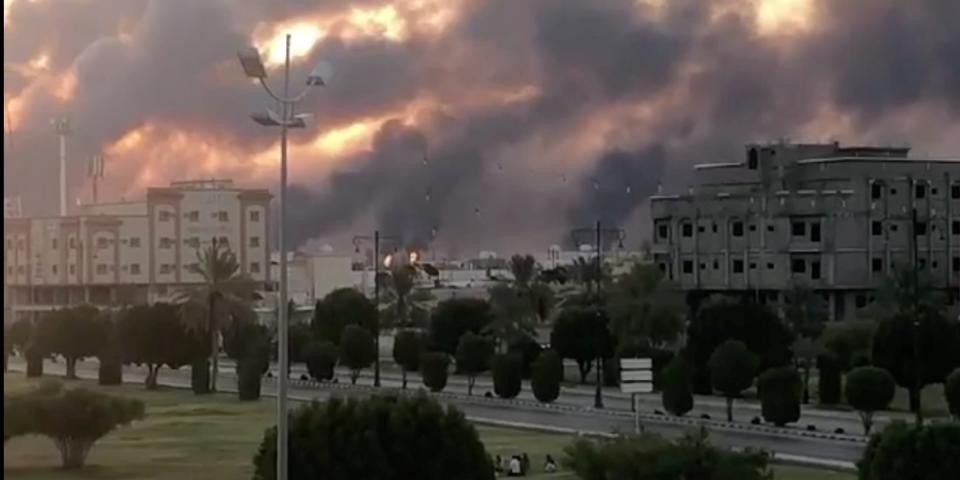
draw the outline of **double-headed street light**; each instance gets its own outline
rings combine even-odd
[[[275,94],[266,82],[267,72],[257,48],[249,47],[238,51],[238,58],[247,76],[258,80],[270,97],[280,104],[280,113],[269,110],[251,115],[253,120],[260,125],[272,127],[280,127],[281,135],[280,199],[279,244],[280,262],[279,303],[282,307],[278,308],[278,347],[279,367],[277,401],[277,480],[288,480],[288,409],[287,402],[289,355],[288,334],[289,320],[286,306],[288,301],[287,282],[287,250],[285,240],[287,168],[287,129],[292,128],[305,128],[312,115],[295,113],[296,104],[305,98],[312,87],[325,85],[333,73],[328,63],[320,63],[315,67],[306,80],[306,88],[296,95],[290,97],[289,86],[290,54],[291,35],[287,34],[285,40],[285,57],[282,95]]]
[[[603,324],[603,302],[602,298],[603,268],[602,254],[603,250],[603,239],[616,239],[621,249],[625,238],[625,231],[618,228],[603,228],[599,219],[593,228],[580,228],[572,231],[571,235],[575,245],[580,246],[580,239],[590,236],[594,237],[596,252],[596,276],[595,280],[597,284],[596,301],[596,310],[598,329],[597,341],[596,376],[595,400],[594,407],[599,409],[604,407],[602,392],[603,378],[603,336],[598,333],[607,328]]]
[[[360,245],[365,242],[372,242],[374,247],[374,267],[375,271],[374,278],[375,311],[374,332],[375,347],[376,353],[375,359],[374,386],[381,387],[380,376],[380,312],[379,297],[381,277],[381,271],[380,246],[381,242],[390,242],[395,245],[400,243],[399,237],[383,235],[377,229],[372,236],[356,236],[352,239],[358,253]],[[383,261],[385,267],[389,268],[392,257],[388,255]]]

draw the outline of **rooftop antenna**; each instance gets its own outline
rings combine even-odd
[[[55,119],[51,120],[51,124],[59,138],[60,152],[60,170],[59,174],[60,208],[60,216],[67,216],[66,183],[66,146],[67,138],[72,131],[69,119],[65,117]]]

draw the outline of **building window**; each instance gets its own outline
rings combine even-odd
[[[682,232],[682,237],[687,238],[692,237],[693,231],[693,229],[692,224],[688,223],[684,223],[681,228]]]
[[[17,265],[17,273],[20,274],[24,274],[25,272],[25,268],[23,265],[19,265],[18,267]]]
[[[249,218],[251,222],[259,222],[260,220],[260,212],[257,210],[250,210],[249,213]]]
[[[871,224],[871,229],[872,235],[877,236],[883,235],[882,234],[883,229],[882,226],[882,222],[880,221],[873,221]]]
[[[188,263],[183,265],[183,269],[187,272],[192,273],[197,273],[200,271],[199,264],[197,263]]]
[[[130,274],[135,275],[139,275],[140,273],[140,265],[137,263],[132,263],[134,264],[130,264]]]
[[[160,266],[159,273],[162,274],[170,274],[172,270],[172,266],[169,264],[161,264]]]
[[[249,246],[253,248],[259,247],[260,245],[260,241],[259,237],[253,236],[255,237],[250,237],[249,242]]]
[[[713,263],[713,269],[715,270],[719,270],[719,262],[718,260],[714,260]]]
[[[225,222],[229,221],[228,211],[222,211],[222,210],[217,213],[217,217],[220,222]]]
[[[739,221],[734,221],[732,229],[732,233],[734,237],[742,237],[744,232],[743,229],[743,222]]]
[[[931,196],[937,196],[938,194],[938,189],[932,187],[931,190]]]
[[[705,226],[703,225],[699,225],[698,228],[698,232],[701,233],[705,233]]]
[[[960,184],[956,184],[958,185],[952,185],[951,188],[951,198],[954,199],[960,199]]]
[[[791,228],[791,234],[794,236],[806,236],[806,223],[802,221],[793,221]]]
[[[757,228],[756,224],[751,224],[749,225],[749,229],[751,232],[755,232],[757,229]]]
[[[103,249],[108,247],[110,243],[109,239],[104,237],[101,237],[97,239],[97,248]]]
[[[172,239],[168,237],[161,237],[159,240],[159,248],[163,249],[167,249],[172,248],[173,244],[173,239]]]
[[[713,233],[717,233],[718,231],[718,225],[715,223],[713,223],[712,226],[712,231]]]
[[[917,221],[915,225],[915,235],[926,235],[927,233],[927,223],[925,222],[921,222]]]
[[[952,262],[952,270],[955,272],[960,272],[960,257],[953,257]]]
[[[198,237],[190,237],[186,239],[185,238],[184,243],[185,245],[191,248],[197,249],[200,245],[200,242]]]
[[[744,262],[743,260],[735,259],[733,262],[732,267],[733,273],[737,273],[742,274],[744,271]]]
[[[668,237],[668,231],[669,233],[668,225],[667,225],[662,224],[658,226],[658,237],[662,239],[667,239]],[[252,215],[255,212],[251,212]]]
[[[821,224],[818,222],[812,222],[810,226],[810,238],[811,242],[821,242]]]
[[[768,232],[774,232],[775,230],[775,226],[772,224],[767,224],[766,228]]]
[[[953,220],[952,223],[952,233],[955,235],[960,235],[960,220]]]
[[[71,275],[75,275],[75,271],[76,269],[74,264],[70,264],[68,267],[68,273]]]
[[[927,262],[926,258],[919,258],[918,261],[918,266],[921,270],[922,269],[926,268]]]
[[[227,248],[229,248],[230,243],[228,237],[220,237],[217,241],[220,246]]]
[[[748,153],[748,168],[755,171],[758,167],[759,160],[757,151],[755,148],[751,148]]]
[[[821,278],[821,265],[820,261],[811,261],[811,278],[815,280]]]
[[[752,262],[749,264],[749,268],[752,270],[756,270],[757,266],[758,265],[754,262]]]
[[[54,264],[55,265],[51,265],[51,271],[52,275],[58,275],[58,265]]]
[[[891,221],[890,227],[890,231],[895,232],[899,231],[898,230],[898,226],[896,223],[892,223]]]
[[[775,268],[775,264],[772,262],[768,262],[767,264],[767,268],[768,270],[772,270]]]
[[[883,259],[881,258],[873,258],[871,264],[872,273],[873,272],[883,272]]]
[[[158,221],[163,222],[168,222],[170,221],[172,217],[172,213],[170,211],[166,210],[162,210],[158,211]]]
[[[856,308],[862,308],[866,306],[867,302],[867,300],[866,295],[861,294],[857,294],[855,297],[855,304]]]
[[[791,273],[806,273],[806,262],[802,259],[793,259],[791,263]]]
[[[874,199],[880,199],[882,195],[882,185],[875,183],[871,185],[871,198]]]
[[[683,273],[688,274],[693,273],[693,262],[690,260],[684,260],[682,263],[682,269]]]
[[[922,199],[926,197],[926,186],[921,184],[919,184],[915,186],[915,197],[918,199]]]
[[[700,265],[700,269],[702,270],[706,270],[707,268],[707,264],[705,263],[701,263]]]
[[[188,221],[193,222],[199,222],[199,211],[195,210],[188,212],[186,216],[187,216]]]
[[[129,242],[129,246],[132,248],[139,248],[140,246],[140,238],[138,237],[130,237]]]
[[[260,271],[260,263],[258,262],[252,262],[250,263],[250,267],[249,269],[250,273],[259,273]]]
[[[96,267],[96,274],[100,275],[104,275],[108,273],[108,269],[106,264],[97,264]]]
[[[51,241],[51,248],[54,250],[58,249],[58,240],[57,238],[53,238]]]
[[[68,240],[68,245],[70,249],[72,249],[76,248],[76,241],[75,237],[71,236],[70,236]]]
[[[895,188],[891,188],[890,190],[890,194],[892,195],[896,195],[897,193],[897,189]]]

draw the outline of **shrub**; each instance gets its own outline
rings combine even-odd
[[[563,365],[562,360],[554,350],[549,349],[543,351],[534,362],[532,366],[532,372],[531,387],[535,396],[539,401],[547,403],[554,401],[559,395],[560,387],[563,377]]]
[[[522,360],[522,372],[523,378],[530,378],[532,375],[532,369],[533,363],[543,350],[543,347],[533,338],[527,335],[520,335],[517,339],[510,343],[508,347],[508,353],[520,355]]]
[[[407,388],[407,373],[418,369],[423,348],[423,343],[421,334],[414,330],[401,330],[395,335],[393,350],[393,357],[396,363],[401,367],[402,373],[402,388]]]
[[[802,379],[794,367],[780,367],[768,370],[759,376],[757,383],[758,391],[761,402],[761,410],[763,418],[767,421],[777,426],[783,426],[797,421],[800,417],[800,405],[802,398]]]
[[[35,378],[43,375],[43,362],[45,355],[42,349],[38,345],[32,344],[26,347],[24,354],[26,361],[26,371],[25,373],[27,378]]]
[[[827,405],[837,404],[841,402],[842,388],[842,372],[841,367],[835,356],[831,354],[818,356],[817,363],[817,367],[819,372],[818,387],[820,404]]]
[[[63,467],[67,469],[79,468],[83,466],[87,455],[95,442],[117,427],[128,424],[144,417],[144,405],[140,400],[123,398],[90,391],[82,388],[67,390],[60,388],[52,389],[44,387],[21,395],[9,405],[14,410],[9,414],[20,418],[21,423],[15,426],[20,432],[45,436],[51,439],[59,450]]]
[[[864,429],[864,435],[869,435],[873,422],[873,416],[875,412],[887,408],[895,395],[896,386],[893,378],[886,370],[875,367],[857,367],[847,375],[845,394],[847,403],[859,412]]]
[[[445,408],[435,401],[422,396],[416,398],[376,397],[364,400],[335,398],[323,403],[316,402],[293,411],[290,422],[290,449],[289,478],[297,479],[353,480],[357,479],[490,480],[494,478],[493,466],[474,426],[454,407]],[[259,480],[274,480],[276,472],[276,429],[272,428],[266,432],[254,459],[255,478]]]
[[[692,365],[682,356],[676,356],[664,369],[662,375],[663,386],[661,395],[664,408],[673,415],[682,417],[692,409],[694,404],[693,391],[693,378]]]
[[[465,333],[470,332],[477,334],[483,331],[491,322],[493,318],[490,305],[486,300],[471,298],[455,298],[439,302],[431,315],[428,336],[428,345],[431,350],[444,352],[450,355],[454,355],[460,339]]]
[[[326,341],[312,341],[305,349],[305,359],[308,372],[311,377],[319,381],[330,380],[334,377],[336,363],[338,355],[336,346],[332,342]]]
[[[466,332],[461,338],[456,351],[457,370],[467,375],[468,381],[468,395],[472,395],[472,391],[475,384],[476,378],[479,374],[487,371],[490,367],[490,361],[493,354],[494,348],[493,342],[488,338],[471,332]]]
[[[583,480],[632,479],[716,479],[763,480],[771,478],[768,466],[769,458],[768,454],[748,450],[741,453],[720,449],[709,444],[705,428],[672,442],[654,434],[643,434],[636,436],[621,436],[610,439],[599,440],[579,439],[565,449],[563,464]]]
[[[447,383],[448,371],[450,363],[450,358],[445,352],[431,352],[421,355],[421,361],[420,370],[424,385],[434,392],[439,392],[443,390]]]
[[[520,392],[522,388],[522,357],[517,354],[508,354],[504,355],[497,355],[493,361],[493,377],[494,391],[496,395],[502,398],[515,398]]]
[[[756,356],[748,350],[744,342],[729,340],[719,346],[710,357],[709,364],[711,381],[714,389],[723,394],[727,402],[727,420],[733,422],[732,414],[734,399],[740,396],[742,391],[748,388],[753,382],[757,361]]]
[[[857,464],[859,480],[918,480],[960,478],[960,424],[933,424],[918,428],[901,422],[896,422],[886,427],[882,432],[872,436],[862,458]]]
[[[270,338],[266,335],[259,335],[250,340],[243,357],[237,363],[238,387],[238,396],[241,401],[260,399],[262,375],[269,369],[271,346]]]
[[[355,325],[347,325],[343,330],[341,338],[339,351],[341,364],[351,370],[350,373],[351,384],[355,384],[361,371],[374,363],[378,354],[373,336],[369,331],[362,327]]]
[[[191,363],[191,389],[195,395],[199,395],[211,393],[210,382],[210,363],[209,358],[203,357],[205,358],[199,358]]]
[[[945,393],[945,397],[948,403],[950,413],[958,420],[960,420],[960,368],[953,371],[947,378],[944,384]]]

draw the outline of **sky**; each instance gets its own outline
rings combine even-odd
[[[71,203],[91,200],[86,161],[98,152],[107,159],[101,201],[141,199],[145,188],[187,178],[232,178],[239,185],[277,189],[280,135],[249,120],[250,113],[272,106],[259,86],[243,76],[235,51],[250,44],[260,49],[269,69],[268,83],[280,88],[284,35],[292,34],[292,88],[302,89],[307,74],[318,61],[327,61],[335,71],[325,87],[314,89],[297,110],[314,114],[315,122],[291,134],[289,212],[293,245],[331,244],[345,248],[351,236],[375,228],[450,253],[535,250],[569,239],[569,229],[601,221],[627,229],[627,245],[637,246],[649,230],[646,199],[658,189],[685,191],[695,163],[739,160],[745,143],[785,139],[913,146],[915,154],[960,157],[960,3],[955,0],[358,0],[4,0],[4,193],[21,196],[27,214],[53,214],[57,208],[57,141],[49,120],[66,115],[72,122],[68,168]]]

